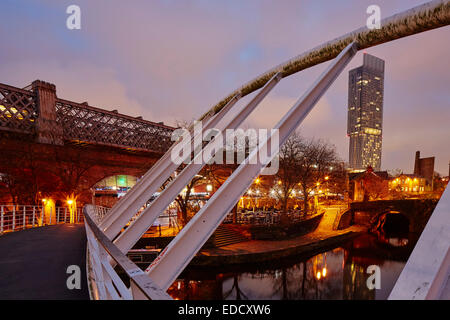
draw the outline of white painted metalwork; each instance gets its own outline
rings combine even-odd
[[[225,128],[221,120],[235,102],[237,94],[244,96],[266,85],[270,78],[279,73],[283,77],[337,57],[314,84],[280,121],[276,127],[279,131],[279,143],[282,144],[299,125],[358,50],[356,43],[360,44],[359,49],[372,46],[450,24],[450,15],[449,0],[431,2],[411,9],[383,20],[380,30],[375,31],[362,28],[329,42],[272,69],[243,86],[217,104],[202,119],[207,120],[209,125],[213,121]],[[121,264],[113,255],[123,255],[151,224],[163,208],[186,183],[187,179],[201,166],[188,165],[185,170],[178,176],[160,196],[161,200],[156,199],[116,241],[117,246],[109,240],[114,238],[138,211],[178,167],[169,160],[171,148],[104,218],[97,218],[98,228],[90,218],[85,219],[88,236],[90,263],[96,265],[93,271],[96,297],[104,299],[130,298],[122,286],[121,290],[114,285],[116,280],[110,268],[106,266],[108,259],[105,250],[116,264]],[[148,281],[153,278],[152,288],[159,294],[165,291],[193,258],[262,169],[266,164],[249,164],[257,157],[260,150],[265,148],[273,157],[271,141],[276,137],[271,135],[263,145],[257,147],[209,200],[147,269]],[[132,281],[130,286],[133,298],[145,298],[145,292],[130,274]],[[241,121],[238,112],[228,125],[233,128],[233,123]],[[96,209],[88,209],[95,213]]]
[[[167,289],[200,249],[246,190],[265,166],[265,165],[251,159],[257,159],[260,150],[267,150],[271,160],[275,155],[271,149],[272,134],[264,144],[258,146],[216,192],[205,205],[190,221],[177,236],[161,253],[149,267],[146,271],[151,278],[163,289]],[[353,42],[344,49],[327,69],[311,87],[294,105],[275,127],[279,132],[279,145],[283,144],[303,120],[357,52],[357,45]]]
[[[135,299],[170,300],[172,299],[165,291],[158,288],[154,282],[136,265],[124,255],[97,226],[108,209],[89,205],[84,208],[86,234],[87,236],[87,245],[89,288],[91,297],[96,300],[128,300]],[[110,264],[109,259],[111,259],[123,269],[130,282],[129,287],[125,284]]]
[[[62,223],[69,223],[69,222],[65,214],[64,218],[59,214],[62,208],[58,207],[55,210],[58,214],[53,217],[53,208],[48,208],[48,221],[45,221],[44,208],[45,207],[33,205],[0,205],[0,234],[23,230],[44,225],[52,225]],[[76,222],[82,222],[82,217],[81,212],[82,208],[77,208],[77,218]],[[64,207],[64,211],[68,209]]]
[[[447,286],[450,286],[450,188],[447,187],[438,203],[409,258],[398,279],[389,297],[390,300],[409,300],[440,299],[449,300],[450,298]],[[446,296],[443,296],[445,291]]]
[[[189,182],[217,152],[222,152],[222,150],[215,150],[217,136],[215,137],[183,170],[162,192],[140,215],[114,242],[122,252],[128,252],[164,210],[176,197],[180,192]],[[255,109],[259,104],[276,85],[281,79],[280,73],[272,77],[255,97],[243,108],[237,110],[233,110],[233,118],[227,121],[220,122],[216,128],[222,132],[226,129],[236,129]],[[116,229],[115,232],[121,231]]]
[[[170,160],[170,155],[175,145],[175,143],[164,156],[140,179],[139,183],[132,188],[114,207],[101,224],[100,227],[110,239],[113,239],[138,211],[173,173],[179,166]],[[218,123],[229,111],[235,104],[238,100],[240,96],[235,96],[235,98],[229,101],[225,108],[213,117],[205,121],[202,132],[196,135],[190,141],[185,141],[181,143],[191,143],[191,148],[200,134],[201,136],[208,130],[214,128]],[[184,155],[187,157],[190,155]]]

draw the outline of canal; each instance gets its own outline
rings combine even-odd
[[[410,236],[403,238],[387,238],[370,234],[364,234],[344,243],[340,246],[308,257],[297,257],[264,264],[227,267],[211,269],[196,267],[188,267],[168,290],[169,294],[176,299],[194,300],[199,299],[232,300],[252,300],[256,299],[269,300],[287,299],[291,300],[312,299],[347,299],[382,300],[387,299],[408,258],[417,239]],[[370,290],[366,283],[370,275],[366,272],[369,265],[376,265],[380,267],[381,273],[381,288]]]

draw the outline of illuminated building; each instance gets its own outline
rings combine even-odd
[[[389,181],[389,190],[394,190],[399,192],[408,193],[419,193],[428,192],[432,190],[431,186],[424,177],[422,177],[412,174],[402,174],[394,178]]]
[[[349,75],[348,106],[348,122],[347,133],[350,138],[349,153],[349,163],[352,170],[359,171],[363,171],[370,165],[375,171],[379,171],[381,166],[382,142],[383,95],[384,91],[384,61],[374,56],[368,54],[364,54],[363,65],[357,68],[350,70]]]

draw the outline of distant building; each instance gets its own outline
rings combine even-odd
[[[395,191],[403,193],[416,194],[432,191],[431,183],[430,185],[425,178],[414,174],[403,174],[391,179],[389,182],[389,191]]]
[[[348,177],[349,181],[349,198],[354,201],[365,201],[383,199],[387,197],[388,191],[388,186],[389,176],[387,171],[380,171],[376,172],[369,166],[365,171],[357,173],[349,173]]]
[[[434,184],[433,183],[434,177],[434,171],[435,157],[421,158],[420,157],[420,151],[416,151],[414,170],[414,175],[425,178],[430,185]]]
[[[354,171],[363,171],[370,165],[375,171],[379,171],[381,166],[382,144],[383,94],[384,96],[384,60],[368,54],[364,54],[363,61],[363,65],[357,68],[350,70],[349,75],[348,104],[348,122],[347,133],[350,139],[349,150],[349,162],[350,168]]]

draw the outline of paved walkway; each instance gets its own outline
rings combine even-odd
[[[86,245],[85,229],[83,224],[62,224],[30,229],[0,236],[0,299],[62,299],[66,300],[77,299],[90,299],[87,288],[85,263]],[[69,290],[66,285],[66,281],[69,276],[66,272],[68,265],[78,265],[81,270],[81,289]]]
[[[269,260],[285,257],[291,255],[303,254],[331,246],[337,245],[346,239],[348,239],[362,232],[367,231],[365,227],[355,226],[342,230],[332,230],[335,217],[339,210],[339,206],[328,208],[318,227],[315,231],[305,235],[285,240],[272,241],[270,240],[253,240],[220,247],[201,250],[192,263],[199,265],[213,265],[225,263],[244,263]]]

